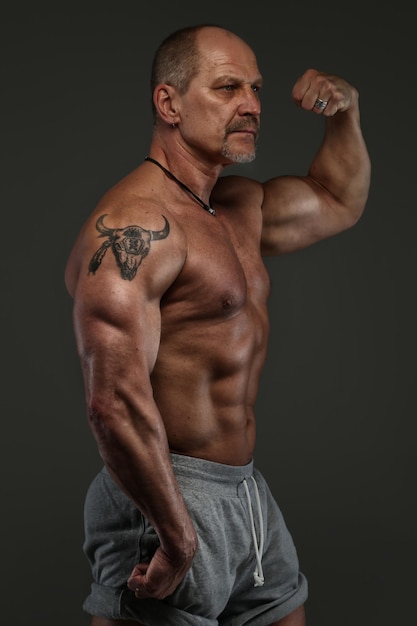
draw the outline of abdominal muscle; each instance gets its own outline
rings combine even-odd
[[[160,352],[152,376],[154,397],[164,422],[170,451],[230,465],[244,465],[252,459],[255,443],[255,422],[254,407],[260,374],[265,358],[268,329],[266,307],[260,311],[244,309],[230,319],[211,323],[207,320],[165,328],[162,338]]]

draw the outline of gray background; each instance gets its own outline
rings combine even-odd
[[[365,215],[354,229],[297,254],[268,261],[273,289],[270,305],[272,328],[270,349],[257,406],[259,428],[256,461],[269,480],[297,544],[302,568],[309,578],[308,626],[383,626],[414,623],[416,576],[415,438],[416,268],[416,157],[416,123],[415,32],[410,3],[396,2],[369,14],[365,4],[300,1],[291,5],[212,1],[208,3],[87,3],[71,9],[62,4],[46,7],[20,4],[2,14],[2,219],[6,221],[2,239],[2,391],[1,396],[2,572],[0,621],[6,626],[86,626],[81,604],[91,579],[82,551],[82,509],[85,491],[100,463],[85,417],[82,383],[71,329],[71,303],[63,284],[64,263],[79,227],[104,191],[141,161],[147,151],[151,128],[148,82],[152,54],[162,38],[177,27],[204,21],[220,23],[244,37],[255,50],[264,76],[262,133],[256,162],[239,170],[262,180],[279,173],[304,173],[320,140],[323,121],[294,107],[289,96],[294,80],[309,66],[344,75],[360,90],[363,128],[373,163],[372,187]]]

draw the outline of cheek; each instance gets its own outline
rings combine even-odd
[[[229,121],[219,116],[219,112],[215,110],[199,109],[187,113],[183,120],[183,125],[182,129],[184,137],[194,141],[199,140],[212,144],[223,140],[225,135],[225,130]]]

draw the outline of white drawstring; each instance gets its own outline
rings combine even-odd
[[[254,477],[250,476],[253,482],[258,510],[259,528],[260,538],[258,543],[254,521],[251,496],[249,490],[246,479],[242,480],[244,485],[249,506],[249,513],[250,517],[252,534],[255,551],[257,565],[253,575],[255,582],[254,587],[262,586],[264,583],[264,578],[261,560],[263,551],[264,540],[263,523],[262,511],[261,506],[258,488]]]

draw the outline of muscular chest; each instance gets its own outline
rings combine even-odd
[[[206,220],[200,224],[200,228],[192,224],[187,228],[188,252],[183,271],[173,287],[166,295],[163,301],[168,315],[171,308],[181,307],[182,316],[195,320],[202,319],[227,319],[250,307],[258,308],[265,304],[269,293],[269,278],[260,254],[259,238],[260,234],[254,224],[245,226],[229,221],[210,217],[210,221]]]

